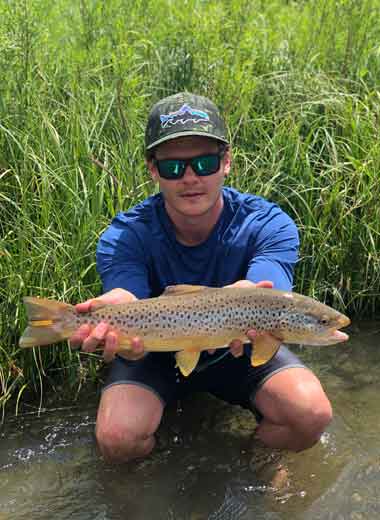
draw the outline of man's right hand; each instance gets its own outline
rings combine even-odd
[[[71,337],[69,340],[71,347],[81,347],[84,352],[92,352],[101,346],[104,346],[103,355],[105,361],[110,362],[114,358],[116,353],[125,358],[131,360],[137,360],[145,355],[143,341],[138,337],[131,339],[131,350],[119,352],[119,336],[117,332],[105,322],[101,322],[93,328],[87,324],[82,325]],[[90,299],[82,303],[77,304],[75,308],[78,313],[83,312],[88,312],[109,304],[123,304],[132,302],[138,299],[130,292],[120,288],[116,288],[106,293],[99,297]]]

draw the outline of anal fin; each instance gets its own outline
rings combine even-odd
[[[272,358],[277,352],[280,346],[277,342],[275,344],[272,337],[266,335],[255,337],[251,358],[251,363],[253,367],[259,366],[266,363],[272,359]]]
[[[199,360],[200,355],[200,351],[193,350],[191,351],[183,350],[176,353],[175,358],[176,356],[177,366],[180,370],[182,374],[186,377],[193,371],[197,364]]]

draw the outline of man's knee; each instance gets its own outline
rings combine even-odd
[[[158,427],[163,413],[163,405],[159,398],[149,390],[137,385],[125,385],[121,384],[110,387],[103,392],[98,411],[96,429],[96,438],[101,453],[108,461],[123,462],[148,455],[154,447],[154,434]]]
[[[123,462],[147,455],[151,452],[154,446],[154,436],[147,432],[136,432],[131,428],[126,425],[97,424],[95,433],[98,446],[101,453],[109,462]]]
[[[117,452],[121,449],[125,447],[132,447],[136,443],[137,437],[130,432],[126,428],[122,428],[118,425],[106,424],[102,424],[98,422],[96,426],[96,430],[95,432],[98,445],[102,452]]]
[[[316,444],[320,439],[325,430],[332,420],[333,414],[330,403],[327,400],[322,403],[316,405],[305,414],[301,420],[292,425],[295,433],[299,439],[299,448],[295,451],[301,451],[310,448]]]
[[[332,418],[332,412],[331,405],[318,380],[312,373],[305,369],[298,368],[280,372],[267,381],[256,395],[255,405],[262,414],[264,418],[257,429],[257,436],[270,447],[283,448],[297,452],[311,447],[318,442]]]

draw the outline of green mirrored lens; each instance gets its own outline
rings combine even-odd
[[[219,156],[215,154],[211,155],[207,155],[194,158],[191,162],[191,166],[198,175],[209,175],[216,172],[219,168]]]
[[[178,178],[182,176],[185,170],[185,161],[175,159],[171,160],[169,159],[167,160],[158,161],[159,172],[163,177],[170,178]]]

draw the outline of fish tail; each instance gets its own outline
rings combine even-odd
[[[73,306],[69,304],[43,298],[29,297],[25,297],[23,300],[26,307],[28,318],[28,325],[19,341],[20,347],[31,347],[52,344],[67,339],[72,333],[75,327],[69,327],[65,321],[66,316],[68,311],[72,312]]]

